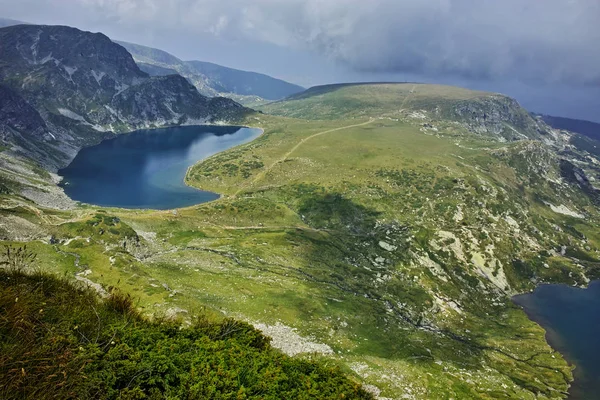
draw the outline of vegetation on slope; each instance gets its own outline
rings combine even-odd
[[[248,324],[229,319],[215,322],[201,316],[195,319],[188,328],[167,319],[147,320],[137,312],[132,297],[114,289],[106,299],[100,300],[94,292],[76,287],[64,279],[40,273],[25,274],[18,269],[2,269],[0,275],[0,396],[4,399],[165,399],[169,398],[202,399],[368,399],[373,398],[357,384],[345,378],[339,370],[328,363],[290,358],[271,348],[269,339]]]
[[[218,201],[173,211],[99,209],[87,205],[61,212],[37,207],[13,194],[1,195],[2,237],[13,242],[28,240],[50,271],[63,272],[105,289],[116,286],[140,299],[139,308],[146,314],[177,315],[192,322],[190,315],[205,305],[207,312],[235,317],[250,322],[273,336],[273,344],[294,354],[321,349],[326,358],[351,370],[375,392],[386,398],[562,399],[572,378],[571,367],[545,343],[545,332],[509,301],[512,294],[526,291],[543,282],[561,282],[581,286],[600,275],[598,217],[592,191],[577,180],[588,156],[560,143],[561,135],[536,136],[540,141],[501,142],[493,132],[475,134],[468,124],[440,116],[411,102],[416,99],[443,108],[448,100],[432,88],[418,86],[404,98],[405,85],[392,85],[377,99],[380,86],[365,89],[364,103],[382,102],[365,119],[362,106],[322,121],[256,114],[247,118],[245,124],[264,128],[265,133],[255,141],[217,155],[191,168],[187,180],[192,185],[224,194]],[[478,99],[478,94],[465,91],[464,97]],[[463,89],[446,88],[453,97]]]
[[[535,120],[511,98],[498,94],[476,91],[448,86],[411,83],[354,83],[317,86],[283,100],[257,107],[265,112],[270,114],[303,119],[318,120],[361,118],[377,118],[384,117],[397,119],[409,114],[419,119],[429,119],[438,122],[458,122],[474,132],[481,134],[490,134],[510,140],[516,140],[539,137],[540,129]]]

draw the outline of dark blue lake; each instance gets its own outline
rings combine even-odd
[[[514,297],[513,300],[523,308],[530,318],[540,324],[547,332],[546,336],[550,345],[562,354],[568,361],[576,366],[574,372],[575,380],[569,391],[569,400],[600,399],[600,281],[590,283],[588,290],[562,285],[543,285],[539,287],[532,293]]]
[[[184,180],[188,168],[200,160],[243,143],[249,142],[260,135],[261,130],[252,128],[201,126],[190,126],[138,131],[106,140],[95,146],[82,149],[68,167],[58,172],[64,178],[61,184],[68,196],[77,201],[102,206],[129,208],[169,209],[189,206],[217,199],[220,195],[186,186]]]

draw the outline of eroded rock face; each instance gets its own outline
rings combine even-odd
[[[568,160],[562,159],[560,161],[560,172],[563,179],[572,184],[579,186],[583,192],[587,194],[596,204],[600,204],[600,190],[597,190],[591,183],[584,170],[578,167]]]
[[[31,106],[18,94],[6,86],[0,85],[0,121],[2,121],[0,133],[3,137],[13,132],[19,132],[40,137],[47,133],[48,129],[45,122],[38,112]]]
[[[508,140],[517,140],[533,138],[538,138],[541,131],[536,122],[514,99],[505,96],[495,95],[474,100],[470,100],[458,103],[454,108],[453,112],[458,119],[464,121],[467,126],[472,130],[478,133],[487,133],[501,136]]]
[[[249,111],[230,99],[210,99],[200,94],[187,80],[177,75],[152,77],[140,70],[127,50],[102,34],[86,32],[73,28],[61,26],[18,25],[0,29],[0,135],[11,147],[16,145],[23,154],[32,158],[52,170],[66,165],[81,147],[95,143],[116,133],[151,127],[231,121]],[[20,141],[30,145],[23,145],[18,139],[23,136],[27,137]]]

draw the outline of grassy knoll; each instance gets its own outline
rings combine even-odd
[[[329,85],[315,87],[284,100],[268,104],[261,107],[267,113],[303,119],[335,119],[367,117],[396,116],[403,110],[416,110],[423,109],[430,110],[460,101],[475,100],[489,95],[489,93],[473,91],[454,87],[439,85],[428,85],[412,83],[384,83],[382,84],[351,84]]]

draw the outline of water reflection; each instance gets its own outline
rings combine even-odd
[[[240,144],[250,141],[260,135],[260,130],[247,128],[194,126],[140,131],[120,136],[103,142],[96,146],[82,149],[70,165],[58,173],[65,178],[61,184],[65,188],[65,192],[74,200],[97,205],[130,208],[144,208],[167,209],[187,206],[213,200],[219,197],[216,194],[191,188],[184,184],[184,178],[188,167],[200,160]]]

